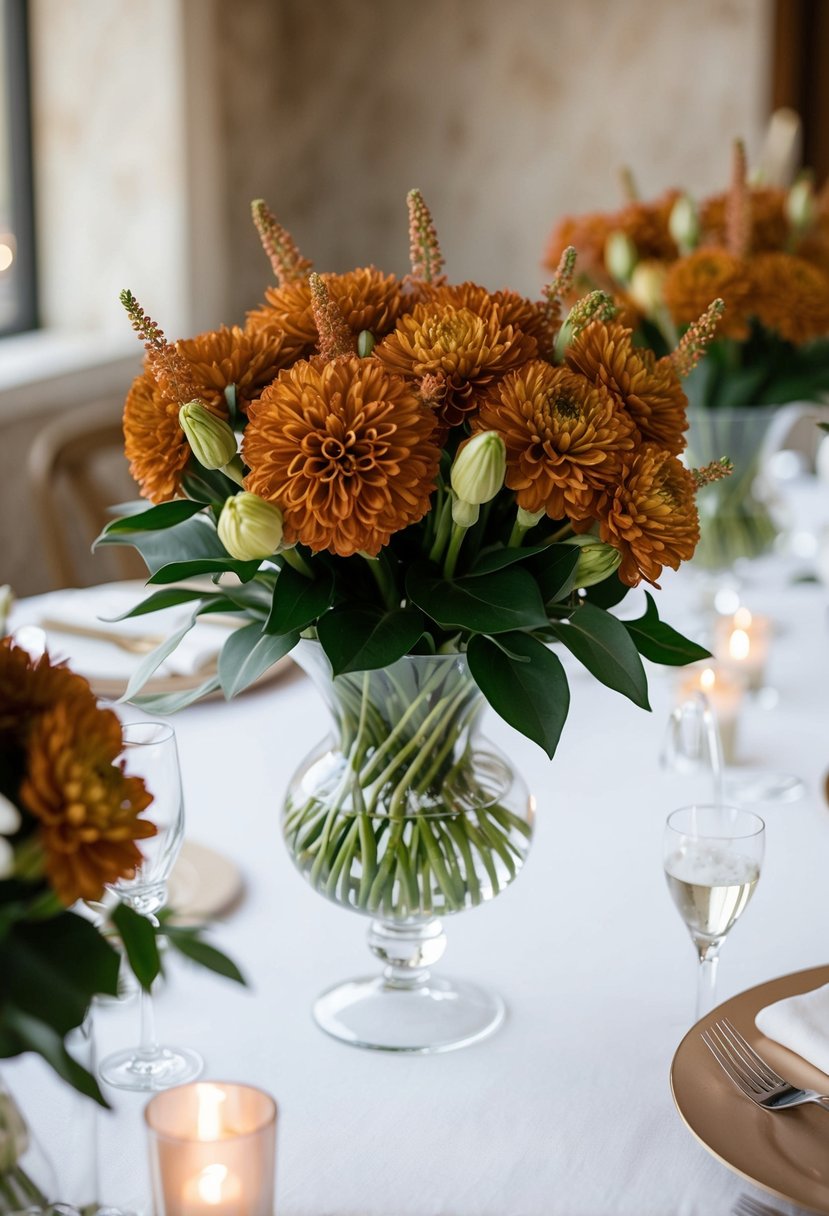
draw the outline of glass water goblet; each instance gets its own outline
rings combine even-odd
[[[763,820],[752,812],[731,805],[719,804],[693,805],[676,810],[667,818],[664,837],[663,865],[671,897],[688,929],[699,958],[696,1015],[697,1021],[714,1006],[719,951],[727,935],[749,902],[759,879],[764,852],[765,826]]]
[[[121,879],[111,888],[117,896],[134,910],[158,923],[156,917],[166,901],[168,879],[182,842],[184,823],[183,798],[175,733],[168,724],[159,722],[139,722],[124,724],[122,758],[127,773],[142,778],[153,798],[147,815],[157,827],[157,834],[141,842],[143,861],[132,879]],[[192,1080],[200,1074],[204,1063],[197,1053],[189,1049],[160,1045],[156,1037],[151,993],[141,988],[139,997],[141,1028],[139,1046],[115,1052],[102,1060],[99,1071],[103,1081],[118,1088],[143,1091],[157,1091]]]

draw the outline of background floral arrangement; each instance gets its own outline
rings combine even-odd
[[[636,347],[605,292],[595,291],[562,314],[573,285],[574,251],[566,249],[541,302],[467,282],[450,286],[430,214],[418,191],[409,194],[412,275],[402,280],[371,267],[318,276],[261,200],[253,205],[254,218],[277,281],[244,324],[171,344],[127,291],[121,298],[147,350],[146,368],[131,387],[124,413],[126,452],[149,509],[139,504],[108,526],[98,543],[133,544],[148,562],[151,584],[168,585],[209,573],[216,588],[162,586],[130,614],[192,601],[190,620],[140,665],[125,696],[167,712],[219,687],[232,697],[304,637],[318,639],[335,675],[385,667],[404,655],[465,652],[473,678],[497,713],[553,755],[568,708],[569,692],[562,664],[548,643],[562,643],[601,681],[647,708],[647,682],[640,654],[658,663],[684,664],[705,653],[660,621],[651,596],[640,620],[622,622],[607,611],[643,579],[651,583],[692,556],[698,535],[695,489],[722,468],[693,473],[682,465],[686,399],[681,382],[707,347],[721,306],[716,301],[665,358]],[[222,648],[217,675],[190,693],[162,697],[136,696],[147,678],[202,613],[233,613],[249,619]]]
[[[789,190],[749,182],[743,145],[736,143],[730,189],[698,202],[674,188],[652,202],[631,201],[619,211],[564,218],[553,230],[544,264],[555,267],[564,248],[572,244],[579,251],[579,287],[601,287],[614,295],[639,341],[659,351],[669,350],[712,298],[721,298],[726,306],[716,336],[687,385],[692,404],[709,407],[777,404],[812,399],[829,388],[829,188],[815,194],[809,174],[802,175]]]
[[[110,897],[107,913],[101,905],[94,919],[82,901],[106,902],[107,888],[121,878],[131,878],[141,862],[140,843],[157,832],[150,818],[152,795],[140,778],[126,775],[118,758],[122,750],[122,727],[114,711],[100,708],[87,680],[44,655],[35,660],[8,636],[0,641],[0,992],[0,1059],[32,1050],[44,1057],[66,1082],[103,1103],[96,1079],[71,1057],[65,1045],[66,1036],[83,1023],[95,995],[116,995],[121,956],[110,940],[116,934],[139,981],[148,988],[161,969],[157,932],[198,962],[233,978],[241,979],[233,964],[201,939],[197,931],[166,926],[162,931],[141,915]],[[12,1162],[0,1162],[0,1174]]]

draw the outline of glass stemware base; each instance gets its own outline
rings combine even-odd
[[[120,1089],[144,1092],[155,1092],[194,1080],[201,1074],[204,1064],[200,1054],[188,1048],[172,1048],[160,1047],[157,1051],[144,1057],[134,1048],[121,1050],[110,1055],[100,1064],[99,1071],[101,1079],[108,1084]]]
[[[370,948],[386,964],[381,975],[346,981],[325,991],[312,1006],[316,1023],[329,1035],[353,1046],[399,1053],[430,1054],[445,1052],[473,1044],[496,1031],[505,1018],[505,1003],[497,994],[470,982],[431,975],[428,967],[442,956],[446,942],[439,920],[433,919],[418,924],[404,925],[373,921],[368,936]]]

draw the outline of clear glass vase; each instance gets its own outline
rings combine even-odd
[[[323,994],[314,1005],[315,1020],[329,1034],[355,1045],[392,1051],[438,1052],[473,1043],[495,1030],[505,1016],[502,998],[473,984],[431,975],[430,967],[442,957],[446,941],[440,918],[491,900],[514,880],[526,860],[532,833],[534,802],[508,758],[478,733],[484,702],[462,655],[408,656],[381,670],[334,676],[319,644],[302,641],[293,654],[320,690],[333,717],[333,731],[302,763],[290,782],[283,810],[283,834],[292,859],[304,878],[323,896],[370,919],[368,946],[383,965],[382,974],[341,983]]]
[[[729,457],[735,468],[730,476],[703,488],[697,498],[701,536],[694,557],[695,566],[713,571],[730,571],[744,561],[759,557],[771,549],[780,531],[781,523],[771,487],[762,474],[771,425],[781,406],[747,406],[738,408],[714,408],[692,407],[688,412],[689,423],[687,458],[690,467],[700,467],[723,457]]]

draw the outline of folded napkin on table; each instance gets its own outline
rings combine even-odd
[[[153,590],[132,582],[106,584],[89,588],[65,590],[38,597],[37,612],[23,623],[37,625],[44,619],[109,632],[119,636],[131,635],[167,638],[184,624],[195,607],[189,603],[142,616],[116,621],[106,619],[118,616],[146,598]],[[75,670],[87,675],[128,677],[144,656],[128,652],[105,640],[78,636],[47,627],[48,647],[53,656],[68,659]],[[156,676],[192,676],[204,669],[216,658],[232,626],[199,622],[185,637],[157,670]]]
[[[819,988],[778,1001],[760,1010],[755,1017],[755,1024],[764,1035],[788,1048],[825,1073],[829,1074],[829,983]]]

